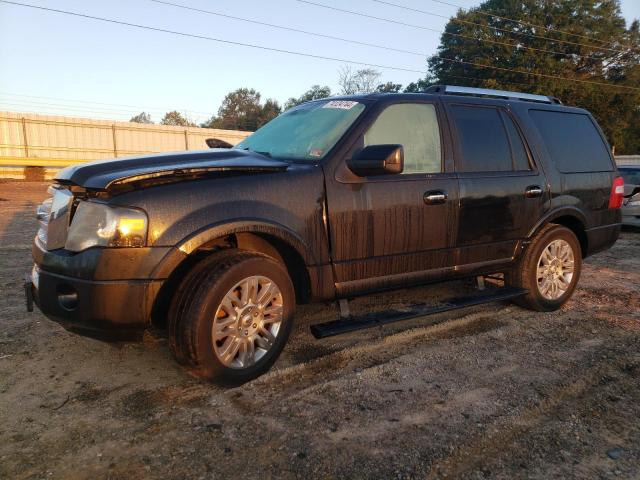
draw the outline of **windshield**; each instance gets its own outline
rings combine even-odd
[[[623,176],[625,184],[640,185],[640,168],[636,169],[626,168],[619,168],[619,173]]]
[[[338,141],[355,121],[365,108],[364,104],[355,101],[335,100],[312,102],[295,107],[287,111],[264,126],[236,146],[237,149],[245,149],[280,158],[297,160],[316,161],[323,158]]]

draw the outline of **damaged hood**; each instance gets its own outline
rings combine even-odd
[[[155,178],[159,180],[171,177],[208,175],[217,172],[268,172],[283,171],[290,167],[288,163],[273,159],[251,151],[231,149],[212,149],[208,150],[151,155],[93,162],[71,166],[60,171],[55,178],[57,182],[67,185],[75,185],[89,189],[106,190],[113,186],[136,182]]]

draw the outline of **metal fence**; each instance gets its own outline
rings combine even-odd
[[[89,119],[6,112],[0,112],[0,176],[9,177],[24,177],[27,170],[35,170],[49,177],[61,167],[89,161],[172,151],[197,150],[208,148],[205,142],[206,138],[218,138],[235,145],[248,136],[251,132],[190,127],[180,127],[94,120]]]

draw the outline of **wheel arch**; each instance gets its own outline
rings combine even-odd
[[[576,208],[563,208],[552,212],[545,216],[529,233],[528,238],[531,239],[546,225],[550,223],[561,225],[571,230],[577,236],[581,249],[581,255],[583,258],[587,255],[588,249],[588,237],[586,233],[586,219],[582,212]]]
[[[213,226],[200,231],[180,242],[155,270],[154,277],[165,279],[153,307],[151,321],[153,325],[162,326],[166,323],[166,314],[176,290],[183,279],[194,265],[211,254],[227,249],[232,249],[259,252],[270,256],[283,263],[293,283],[296,297],[296,303],[302,304],[308,303],[312,295],[311,288],[311,280],[307,266],[316,259],[298,236],[285,228],[263,222],[257,223],[243,221],[238,223]]]

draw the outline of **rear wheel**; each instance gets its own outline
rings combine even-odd
[[[580,244],[574,233],[567,228],[560,225],[551,224],[544,227],[536,236],[528,247],[514,271],[508,274],[506,280],[509,285],[527,289],[528,293],[515,302],[531,309],[541,311],[552,311],[561,307],[572,295],[580,276],[582,259]]]
[[[170,313],[170,333],[172,349],[178,361],[186,365],[198,376],[234,383],[241,383],[255,378],[268,370],[280,354],[290,333],[295,305],[294,289],[285,267],[274,259],[262,254],[235,250],[216,255],[199,263],[183,282],[174,300]]]

